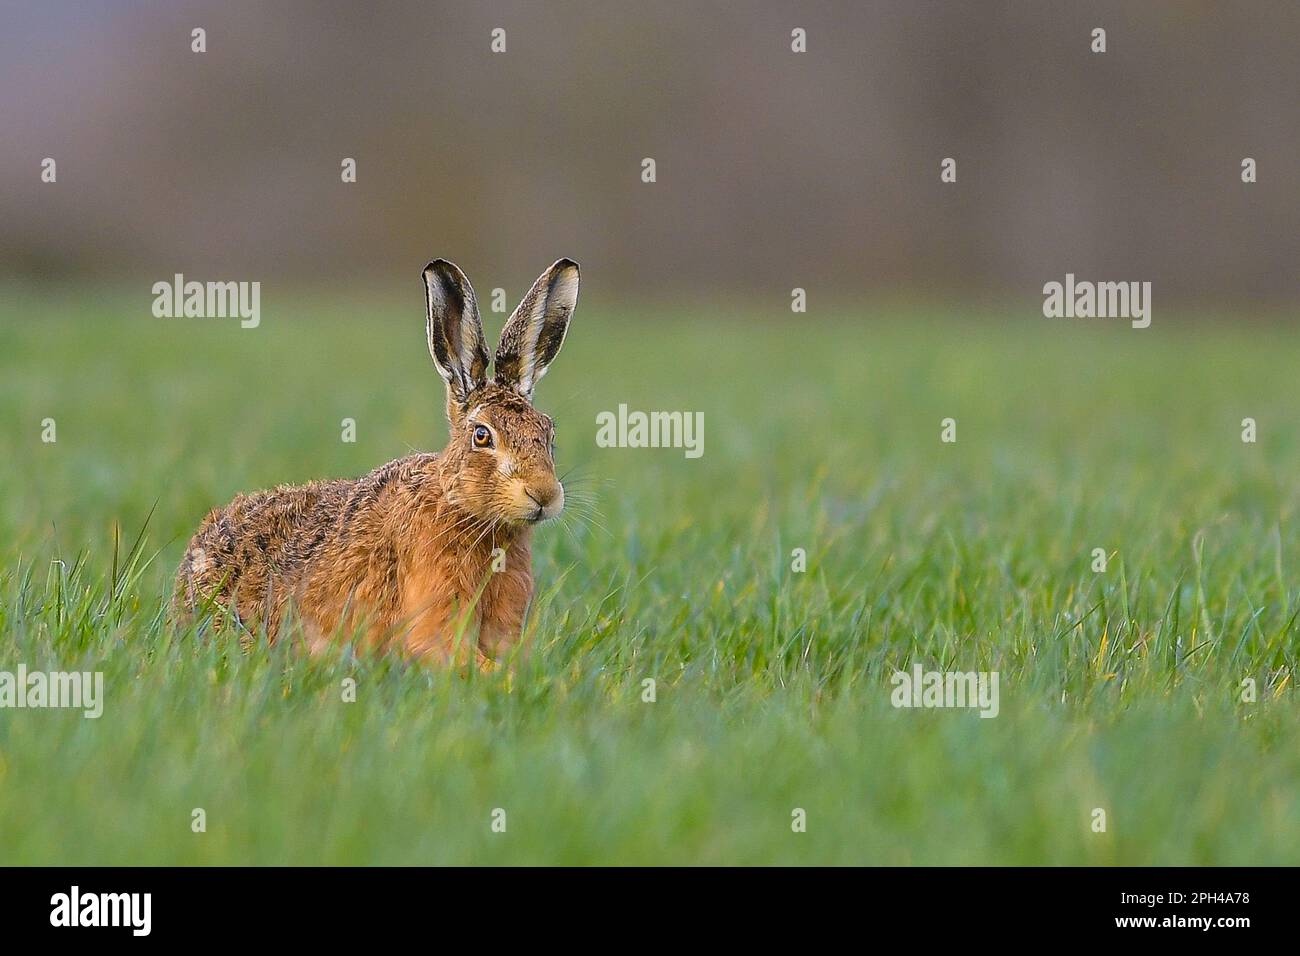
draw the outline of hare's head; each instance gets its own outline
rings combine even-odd
[[[538,278],[505,325],[489,378],[489,361],[476,299],[470,283],[456,265],[441,259],[430,263],[423,272],[427,296],[427,337],[432,358],[446,385],[450,439],[444,454],[444,486],[451,503],[486,520],[510,523],[533,523],[559,515],[564,503],[564,490],[554,471],[554,421],[531,406],[533,390],[561,348],[578,295],[579,268],[571,259],[560,259]]]

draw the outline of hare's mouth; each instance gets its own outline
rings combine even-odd
[[[561,495],[550,496],[544,499],[540,498],[531,491],[525,490],[529,502],[536,507],[528,513],[524,519],[529,525],[535,525],[556,516],[562,508],[563,499]]]

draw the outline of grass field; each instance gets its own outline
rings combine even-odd
[[[376,657],[307,658],[286,643],[247,651],[168,630],[162,614],[183,544],[206,510],[243,490],[314,477],[356,475],[412,450],[442,445],[441,390],[425,349],[418,281],[404,300],[263,301],[262,327],[241,331],[236,320],[152,319],[144,298],[7,293],[0,339],[0,670],[102,670],[107,688],[102,719],[59,710],[0,710],[0,864],[275,863],[1292,864],[1300,860],[1300,741],[1294,672],[1300,640],[1300,450],[1296,429],[1300,332],[1282,325],[1187,322],[1167,311],[1145,332],[1106,320],[1048,321],[1029,308],[1001,317],[882,305],[823,319],[712,309],[651,315],[585,301],[537,403],[558,419],[560,468],[577,467],[572,493],[592,503],[537,536],[536,656],[512,675],[455,675]],[[1000,715],[891,707],[889,675],[910,665],[1000,673]],[[619,407],[704,412],[704,453],[595,447],[595,413]],[[957,419],[957,443],[940,443],[942,418]],[[1241,442],[1244,417],[1258,421],[1258,443]],[[807,572],[791,571],[791,549],[807,549]],[[356,443],[340,441],[341,419],[356,419]],[[1094,547],[1110,556],[1104,574],[1092,571]],[[193,809],[206,811],[206,833],[191,832]],[[55,419],[57,441],[40,441],[44,418]],[[792,832],[793,809],[806,810],[807,832]],[[1242,679],[1256,680],[1257,701],[1242,701]],[[357,701],[342,701],[343,679],[356,679]],[[1106,832],[1093,832],[1093,808],[1106,810]],[[504,834],[490,828],[495,808],[507,812]],[[642,702],[645,679],[656,680],[656,701]],[[137,558],[126,557],[152,510]]]

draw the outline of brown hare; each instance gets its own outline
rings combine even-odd
[[[425,268],[428,345],[436,368],[446,384],[449,444],[438,454],[417,454],[390,462],[358,479],[319,481],[238,496],[227,507],[210,512],[186,548],[176,579],[176,617],[183,623],[205,608],[218,605],[241,623],[245,641],[261,626],[273,640],[291,606],[313,650],[358,635],[369,648],[396,648],[418,657],[488,667],[520,640],[524,616],[533,591],[530,548],[533,525],[561,513],[565,492],[554,471],[554,423],[531,405],[533,390],[561,348],[578,296],[579,268],[571,259],[560,259],[539,277],[505,325],[489,378],[489,360],[475,295],[465,275],[451,262],[437,259]]]

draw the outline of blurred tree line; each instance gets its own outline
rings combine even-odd
[[[1300,272],[1300,4],[1278,0],[1113,2],[768,2],[258,3],[241,1],[122,4],[46,3],[4,8],[0,51],[0,277],[58,281],[132,276],[350,281],[417,279],[422,262],[437,254],[458,260],[478,283],[507,286],[512,301],[539,270],[559,255],[574,255],[603,292],[782,295],[798,287],[851,294],[866,290],[1032,295],[1068,271],[1087,278],[1152,281],[1156,297],[1233,303],[1293,301]],[[56,159],[57,181],[41,182],[41,161]],[[956,183],[940,182],[943,159],[955,159]],[[1242,182],[1242,161],[1257,161],[1257,182]],[[1093,53],[1092,30],[1106,30],[1106,53]],[[807,52],[792,51],[793,29],[806,30]],[[655,159],[655,183],[642,182],[643,159]],[[205,30],[206,52],[193,52],[192,29]],[[355,159],[356,183],[343,182],[342,165]],[[506,50],[491,49],[497,27]]]

